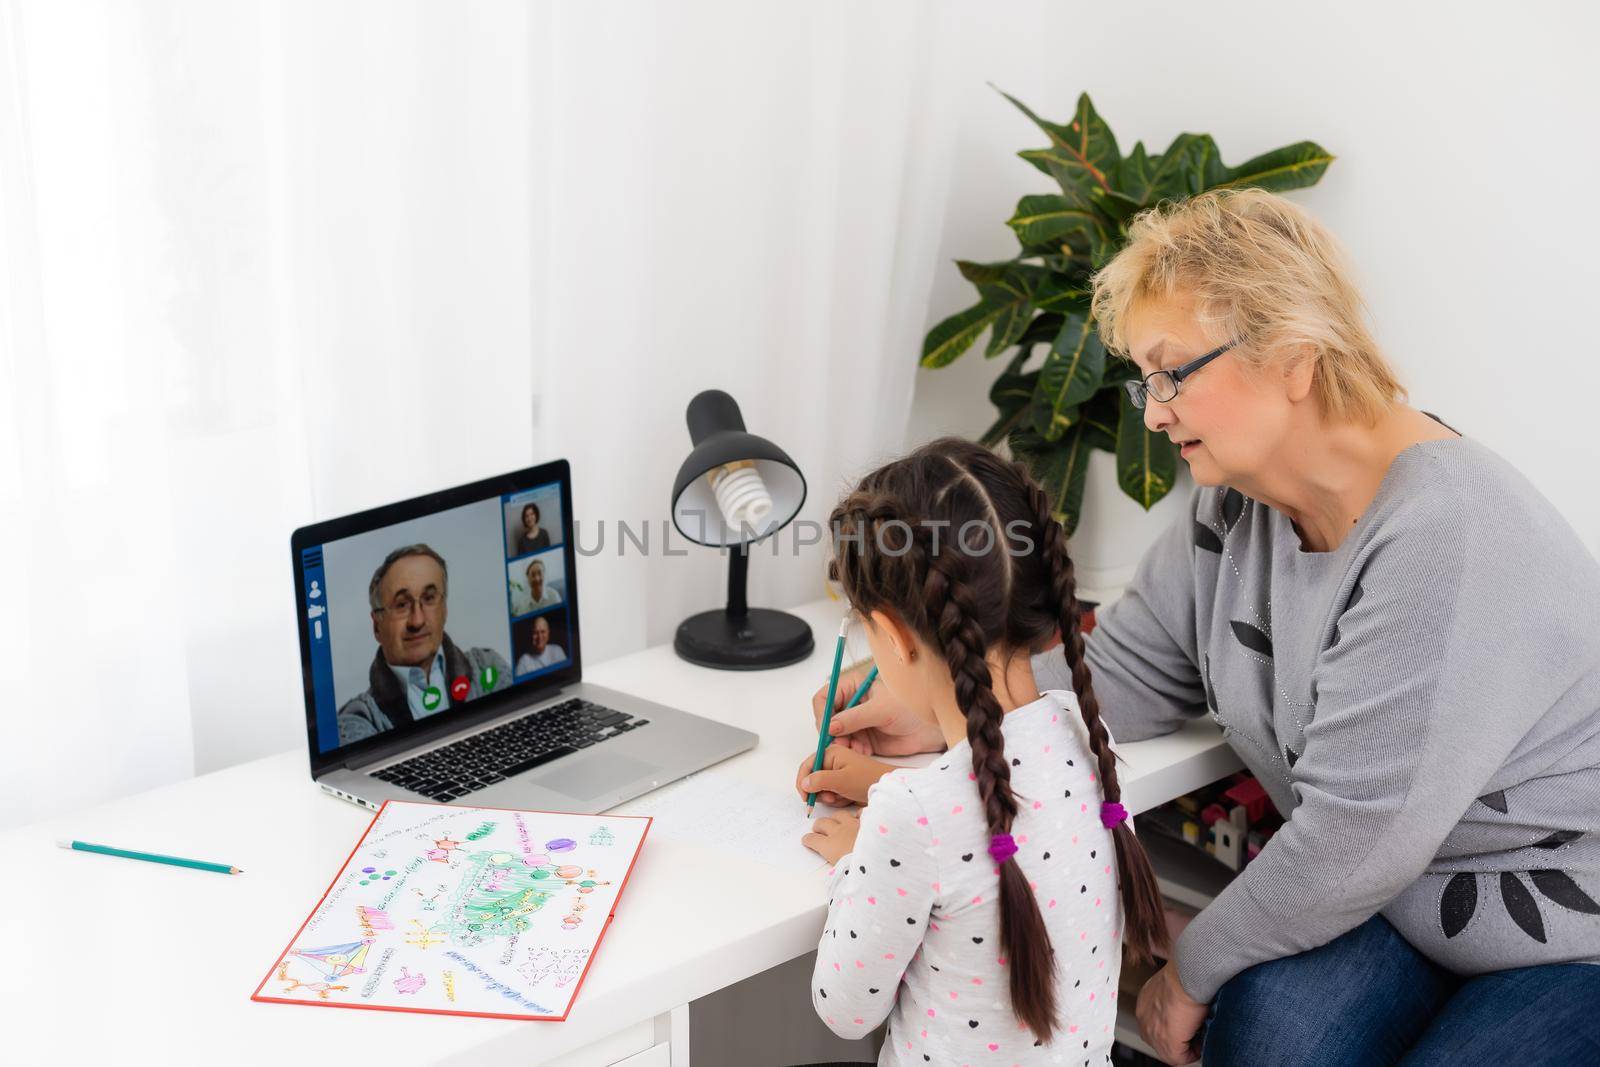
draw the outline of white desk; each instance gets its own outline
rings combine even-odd
[[[797,877],[737,855],[652,835],[568,1022],[532,1023],[258,1004],[247,999],[371,819],[371,813],[323,794],[310,780],[304,752],[294,750],[0,835],[0,1008],[7,1062],[144,1062],[401,1064],[426,1062],[597,1063],[683,1067],[689,1002],[815,949],[826,912],[823,876]],[[718,672],[683,663],[666,644],[590,668],[588,678],[758,732],[760,745],[720,767],[738,777],[787,783],[815,739],[808,711],[810,695],[826,678],[840,606],[823,600],[799,609],[818,635],[818,650],[803,664],[766,672]],[[1240,764],[1211,723],[1200,721],[1169,737],[1122,747],[1124,797],[1131,810],[1142,810],[1236,770]],[[230,877],[59,850],[54,841],[73,837],[228,862],[247,872]]]

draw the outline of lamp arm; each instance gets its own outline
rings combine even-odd
[[[726,614],[732,618],[742,618],[748,614],[747,591],[748,552],[745,543],[733,547],[730,557]]]

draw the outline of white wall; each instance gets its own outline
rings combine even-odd
[[[989,80],[1058,117],[1088,88],[1126,146],[1139,137],[1158,150],[1180,129],[1213,132],[1230,160],[1307,137],[1340,155],[1321,187],[1299,195],[1344,238],[1364,276],[1379,332],[1421,402],[1524,468],[1600,552],[1600,504],[1588,416],[1600,379],[1584,312],[1599,281],[1587,184],[1600,169],[1591,120],[1600,97],[1587,50],[1600,26],[1587,4],[1401,6],[1395,4],[934,2],[755,4],[725,0],[590,3],[196,0],[0,0],[0,337],[15,346],[0,365],[0,552],[29,563],[0,641],[43,677],[73,679],[13,743],[72,761],[65,785],[47,762],[0,787],[0,820],[100,798],[303,743],[286,542],[292,526],[563,454],[573,457],[583,515],[658,520],[687,439],[682,406],[701,387],[734,391],[752,426],[788,447],[812,480],[806,516],[820,519],[849,477],[896,448],[910,408],[911,440],[987,426],[994,364],[973,353],[945,372],[912,372],[922,330],[970,299],[949,259],[1008,255],[1015,198],[1048,185],[1013,153],[1040,138],[985,82]],[[666,639],[678,617],[720,602],[725,562],[701,550],[677,560],[583,559],[583,601],[608,623],[586,633],[586,651],[600,658]],[[752,564],[751,599],[780,606],[821,595],[818,549],[804,559]],[[110,587],[120,610],[83,615]],[[82,528],[84,512],[106,515],[104,535]]]
[[[1179,131],[1212,132],[1230,163],[1295,140],[1313,139],[1338,156],[1319,186],[1296,194],[1344,241],[1359,272],[1381,339],[1416,402],[1512,460],[1561,509],[1593,552],[1600,554],[1600,452],[1593,414],[1600,397],[1600,354],[1587,313],[1600,289],[1600,218],[1593,191],[1600,153],[1593,131],[1600,89],[1591,47],[1600,36],[1600,16],[1590,3],[1400,4],[1362,1],[1319,5],[1268,2],[952,5],[940,8],[963,47],[947,76],[958,81],[955,153],[929,322],[971,303],[971,290],[948,261],[1007,257],[1016,245],[1004,222],[1022,193],[1050,191],[1050,182],[1013,153],[1044,142],[1033,126],[982,82],[990,79],[1049,118],[1069,116],[1078,92],[1088,90],[1126,151],[1139,138],[1157,152]],[[942,371],[919,370],[909,438],[915,442],[945,431],[976,435],[993,420],[986,389],[1003,366],[978,352]]]

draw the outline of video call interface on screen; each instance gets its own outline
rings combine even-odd
[[[568,536],[559,483],[554,482],[304,549],[300,559],[320,751],[324,753],[439,714],[568,666],[571,629],[564,544]]]

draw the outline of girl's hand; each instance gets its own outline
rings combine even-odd
[[[1175,964],[1169,962],[1145,983],[1138,997],[1137,1016],[1142,1036],[1164,1062],[1175,1065],[1192,1063],[1200,1059],[1195,1040],[1207,1015],[1207,1006],[1194,1001],[1180,985]]]
[[[913,712],[897,701],[882,682],[875,682],[861,703],[847,711],[843,710],[871,668],[862,665],[841,675],[836,691],[833,717],[829,720],[832,742],[865,754],[896,756],[942,751],[946,748],[944,736],[936,721]],[[827,698],[827,685],[822,685],[813,696],[812,703],[815,724],[819,731]]]
[[[835,815],[822,818],[816,821],[811,832],[802,836],[802,844],[816,852],[829,862],[835,864],[852,851],[859,831],[859,818],[854,812],[842,812]]]
[[[868,789],[883,776],[896,768],[846,747],[835,744],[826,748],[822,770],[814,771],[815,753],[804,758],[797,771],[796,788],[802,799],[814,792],[820,802],[833,806],[866,802]]]

